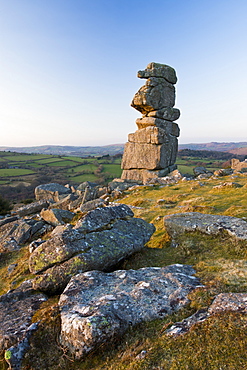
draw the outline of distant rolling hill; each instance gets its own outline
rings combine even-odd
[[[225,151],[229,152],[236,154],[247,154],[247,153],[233,152],[235,150],[242,148],[247,148],[247,142],[212,142],[208,143],[199,143],[179,144],[179,149],[203,150],[220,151],[224,152]]]
[[[229,151],[230,153],[238,155],[247,155],[247,146],[245,147],[237,148]]]
[[[66,146],[48,145],[28,147],[12,147],[0,146],[0,151],[8,151],[22,153],[27,153],[48,154],[57,155],[80,156],[96,156],[122,154],[124,150],[124,144],[112,144],[114,145],[98,146]],[[200,150],[217,151],[226,152],[230,152],[234,154],[245,155],[247,154],[247,142],[211,142],[209,143],[199,143],[179,144],[179,150],[183,149]]]
[[[49,154],[55,155],[82,156],[100,156],[110,154],[108,155],[122,154],[124,149],[124,144],[112,144],[114,145],[98,146],[66,146],[46,145],[42,146],[24,147],[7,147],[1,146],[0,151],[8,151],[22,153],[26,153]]]

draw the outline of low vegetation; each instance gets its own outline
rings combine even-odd
[[[50,298],[34,316],[33,321],[41,321],[38,331],[31,341],[31,348],[25,358],[23,369],[51,369],[133,370],[178,370],[223,369],[234,370],[247,369],[246,334],[247,316],[240,313],[225,313],[214,315],[207,320],[194,326],[190,332],[179,337],[168,337],[165,330],[175,322],[180,321],[200,309],[208,308],[216,294],[223,292],[247,292],[247,250],[246,242],[237,242],[223,233],[221,237],[203,236],[196,232],[188,238],[186,234],[177,248],[172,247],[168,234],[164,228],[163,219],[164,215],[189,211],[233,216],[247,219],[247,177],[244,173],[212,179],[181,181],[173,185],[138,186],[123,192],[121,199],[111,199],[131,206],[136,217],[140,217],[155,225],[156,231],[142,252],[137,253],[119,265],[119,269],[135,269],[147,266],[164,266],[175,263],[190,264],[195,268],[196,274],[201,280],[203,287],[197,289],[190,294],[190,304],[184,309],[164,319],[142,324],[132,328],[124,335],[108,346],[104,346],[81,361],[76,360],[60,346],[58,340],[60,322],[57,306],[57,297]],[[12,252],[0,263],[1,288],[3,292],[15,286],[22,280],[30,277],[26,260],[29,251],[25,248],[18,252]],[[8,266],[13,263],[18,263],[18,269],[12,274],[8,272]],[[214,187],[226,182],[237,183],[239,187],[232,186],[219,188]],[[0,369],[7,369],[6,365],[2,361]]]

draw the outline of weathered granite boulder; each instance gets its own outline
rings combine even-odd
[[[78,209],[82,213],[91,211],[96,208],[104,206],[106,202],[102,199],[100,198],[95,199],[90,201],[85,202],[87,203],[82,203]]]
[[[78,221],[77,225],[73,228],[67,228],[57,233],[50,239],[38,246],[30,256],[29,263],[30,272],[40,274],[33,282],[35,288],[50,294],[54,294],[63,290],[71,277],[79,272],[97,269],[100,270],[106,270],[114,266],[123,259],[135,252],[140,251],[150,238],[155,229],[153,225],[148,223],[141,219],[133,218],[133,212],[125,205],[118,205],[118,206],[99,208],[88,213],[83,219]]]
[[[57,202],[55,203],[53,203],[48,207],[53,209],[56,208],[65,210],[69,210],[73,209],[73,203],[74,205],[76,201],[79,200],[79,196],[74,193],[70,193],[72,194],[69,194]]]
[[[146,84],[140,88],[138,92],[135,95],[132,101],[131,106],[139,111],[144,114],[155,110],[159,110],[166,107],[173,107],[175,104],[175,89],[173,85],[165,80],[164,78],[151,77],[147,79]]]
[[[0,296],[0,348],[1,351],[6,350],[10,347],[14,345],[25,338],[26,333],[32,323],[32,318],[34,314],[39,308],[41,303],[48,299],[44,294],[37,293],[33,290],[31,281],[24,281],[17,289],[10,291],[4,295]]]
[[[174,157],[176,160],[177,148],[177,141],[175,137],[170,142],[158,145],[150,144],[131,143],[131,142],[126,143],[125,147],[125,151],[122,160],[122,166],[125,170],[132,169],[160,170],[168,167],[174,163]]]
[[[35,189],[35,196],[37,200],[53,200],[56,202],[60,200],[59,197],[60,196],[62,195],[63,196],[68,194],[72,192],[71,191],[69,188],[57,183],[48,183],[50,184],[45,184],[37,186]]]
[[[41,216],[45,221],[53,226],[58,226],[58,225],[67,223],[72,221],[72,220],[75,215],[75,213],[65,210],[57,208],[52,209],[42,210],[40,214]]]
[[[152,111],[147,114],[148,117],[153,117],[160,118],[164,120],[172,121],[176,121],[180,116],[180,110],[176,108],[172,107],[167,107],[156,111]]]
[[[198,231],[204,234],[213,235],[218,235],[225,231],[236,240],[247,240],[247,222],[242,219],[234,217],[208,214],[204,214],[197,212],[189,212],[183,213],[169,215],[164,217],[164,224],[167,231],[173,240],[176,240],[181,235],[186,232],[191,232]]]
[[[171,67],[167,65],[153,62],[152,62],[147,65],[146,70],[142,70],[138,71],[138,77],[147,79],[150,77],[161,77],[165,79],[169,82],[176,85],[177,79],[175,70]]]
[[[136,119],[136,123],[139,130],[152,126],[154,126],[156,127],[164,130],[166,135],[171,135],[177,137],[179,136],[180,132],[179,127],[177,124],[177,123],[157,118],[151,117],[142,117],[144,118],[140,118]],[[170,137],[168,136],[167,136],[168,138]]]
[[[45,222],[29,219],[20,219],[10,222],[0,227],[0,251],[3,252],[15,250],[20,248],[24,244],[29,241],[33,238],[38,237],[46,232],[47,228],[46,229],[47,224]]]
[[[38,213],[43,209],[45,209],[49,207],[49,202],[48,202],[45,200],[41,200],[37,202],[33,202],[27,205],[17,209],[16,212],[20,217],[23,217],[29,215]]]
[[[120,270],[110,273],[105,273],[97,271],[92,271],[74,276],[60,297],[59,304],[61,311],[61,332],[60,341],[63,346],[67,347],[76,358],[81,358],[90,351],[124,333],[128,328],[141,322],[161,318],[178,310],[189,302],[187,296],[189,292],[199,285],[198,279],[193,276],[194,271],[190,266],[172,265],[163,268],[149,267],[136,270]]]
[[[158,127],[152,126],[148,126],[148,127],[141,129],[137,130],[135,133],[131,133],[128,135],[128,139],[129,143],[133,143],[152,144],[162,144],[168,142],[169,139],[167,134],[165,130]]]

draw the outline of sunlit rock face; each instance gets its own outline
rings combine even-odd
[[[142,118],[138,118],[136,122],[138,129],[135,133],[130,133],[126,144],[122,161],[122,179],[126,181],[138,181],[142,183],[146,183],[153,178],[165,176],[176,168],[175,164],[178,147],[178,137],[180,132],[179,127],[174,121],[178,119],[180,115],[180,111],[174,107],[175,103],[175,89],[174,85],[177,81],[176,73],[173,68],[164,64],[154,63],[150,63],[145,70],[138,72],[138,77],[147,79],[146,84],[140,88],[133,98],[131,105],[133,107],[143,114]]]

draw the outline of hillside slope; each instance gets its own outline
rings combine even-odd
[[[185,212],[199,212],[203,214],[224,215],[247,219],[247,173],[240,173],[230,176],[214,177],[207,179],[184,181],[163,185],[135,186],[112,196],[110,200],[118,204],[128,204],[136,216],[154,224],[156,231],[144,249],[121,262],[116,268],[121,269],[136,269],[149,266],[161,267],[173,264],[185,264],[192,265],[203,286],[199,287],[190,294],[190,303],[177,313],[158,320],[140,324],[131,328],[113,343],[100,348],[80,361],[71,356],[58,342],[60,322],[57,304],[58,296],[50,297],[47,302],[44,302],[33,318],[33,322],[39,322],[39,329],[31,340],[31,346],[24,359],[23,369],[43,370],[47,368],[45,364],[49,363],[49,369],[91,370],[183,370],[226,369],[237,370],[247,369],[246,337],[247,315],[243,312],[224,312],[215,314],[204,321],[194,325],[188,333],[177,337],[168,336],[165,330],[173,324],[186,318],[198,310],[204,310],[208,308],[217,294],[227,292],[247,292],[247,248],[246,241],[239,242],[225,233],[217,235],[203,235],[196,231],[191,234],[185,234],[178,245],[174,247],[164,226],[164,216]],[[0,277],[2,294],[25,279],[34,277],[28,271],[29,245],[20,250],[11,252],[0,261]],[[0,369],[7,369],[6,363],[1,361]],[[49,240],[49,233],[44,237]],[[9,268],[15,264],[14,270]],[[78,213],[77,218],[82,217]]]

